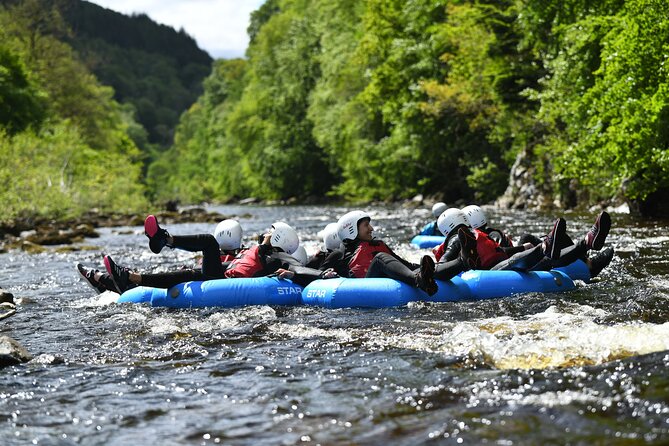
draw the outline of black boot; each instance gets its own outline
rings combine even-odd
[[[588,249],[599,250],[603,247],[606,238],[609,232],[611,225],[611,220],[610,215],[604,211],[600,213],[591,229],[585,234],[585,242]]]
[[[596,277],[603,269],[609,265],[613,258],[614,250],[612,247],[608,247],[596,256],[591,258],[590,259],[590,274],[591,278]]]
[[[565,243],[566,229],[566,221],[562,218],[558,218],[554,223],[553,227],[544,240],[544,254],[552,260],[555,261],[560,257],[561,250]]]
[[[457,234],[461,247],[460,258],[467,269],[476,269],[480,267],[480,261],[477,249],[477,244],[475,236],[468,230],[461,226]]]
[[[430,296],[434,295],[438,290],[438,286],[434,279],[435,264],[433,260],[430,256],[426,255],[421,258],[419,271],[416,274],[416,286],[426,292]]]

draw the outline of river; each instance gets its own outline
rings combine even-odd
[[[100,238],[88,239],[74,251],[31,254],[14,251],[0,255],[0,284],[21,300],[16,315],[0,322],[0,332],[19,341],[36,357],[29,363],[2,369],[0,392],[2,445],[44,444],[55,445],[201,444],[252,445],[311,444],[489,444],[500,445],[589,444],[616,445],[669,443],[669,234],[667,222],[640,220],[615,212],[607,244],[616,248],[614,260],[597,281],[563,294],[532,294],[483,301],[434,304],[412,303],[408,307],[376,310],[263,307],[176,310],[110,303],[110,293],[96,295],[77,275],[75,263],[102,268],[101,255],[109,252],[118,263],[156,272],[194,262],[191,253],[167,250],[158,256],[151,253],[141,227],[102,228]],[[249,240],[277,219],[295,226],[310,253],[320,245],[315,233],[349,209],[317,206],[273,207],[219,206],[210,209],[238,217]],[[369,207],[376,233],[408,259],[417,260],[426,252],[410,248],[408,240],[429,217],[427,210]],[[517,237],[523,231],[545,235],[553,217],[544,214],[487,209],[491,223]],[[579,237],[591,226],[594,215],[566,214],[568,233]],[[166,227],[174,233],[210,232],[211,224],[180,224]]]

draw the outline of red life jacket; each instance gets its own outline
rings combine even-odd
[[[221,263],[232,262],[236,257],[235,255],[229,254],[221,254],[220,258],[221,262]]]
[[[443,256],[445,252],[446,247],[446,243],[444,240],[444,242],[433,249],[432,251],[435,257],[438,263]]]
[[[236,257],[236,255],[228,254],[222,254],[221,253],[220,258],[221,263],[232,262]],[[200,268],[203,264],[203,260],[204,259],[200,258],[197,260],[197,264]]]
[[[364,278],[375,255],[381,252],[391,253],[390,249],[386,246],[384,242],[376,241],[372,244],[369,242],[364,241],[359,244],[354,253],[353,256],[349,262],[348,267],[353,277],[358,278]]]
[[[226,278],[238,278],[253,277],[264,268],[259,255],[259,244],[246,250],[242,250],[232,262],[226,270],[224,274]]]
[[[499,240],[498,242],[500,247],[513,247],[514,245],[511,237],[501,231],[501,230],[493,228],[486,228],[484,231],[489,237],[495,241]]]
[[[474,232],[476,237],[477,248],[480,264],[480,269],[484,270],[488,270],[498,263],[508,258],[508,255],[501,250],[496,242],[488,237],[486,233],[475,228]]]

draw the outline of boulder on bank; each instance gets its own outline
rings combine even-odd
[[[0,303],[7,303],[14,304],[14,298],[13,294],[1,288],[0,289]]]
[[[12,338],[5,336],[0,336],[0,367],[4,367],[24,363],[29,361],[32,359],[32,355],[20,344]]]

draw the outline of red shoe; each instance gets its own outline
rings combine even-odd
[[[144,224],[145,234],[149,239],[149,246],[151,251],[156,254],[160,253],[165,246],[167,246],[167,241],[169,234],[167,231],[159,226],[156,217],[153,215],[148,215],[145,220]]]

